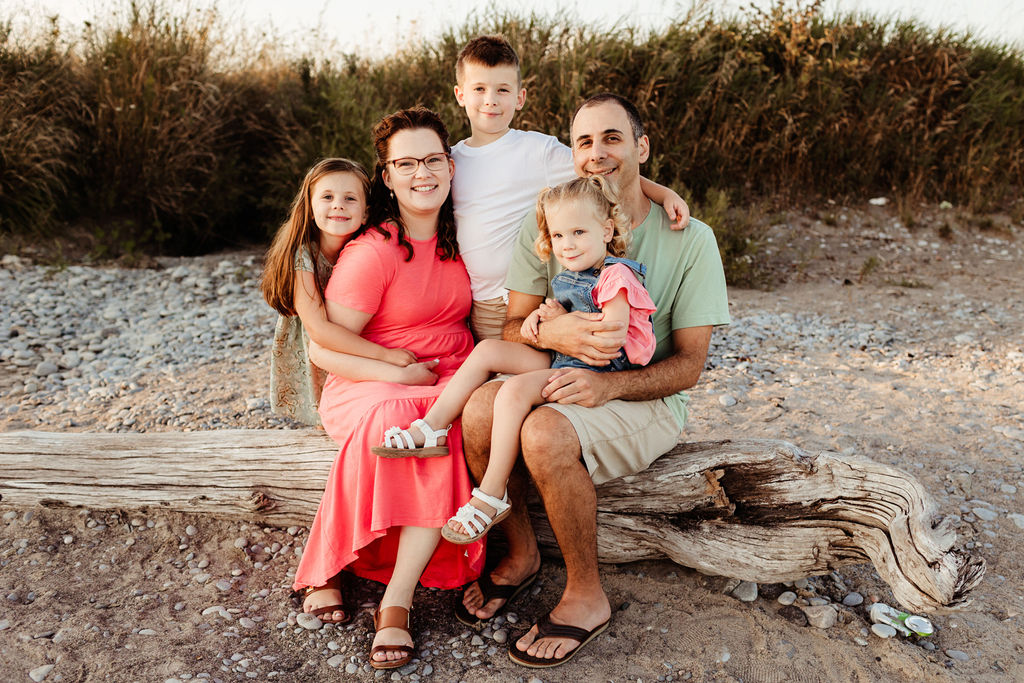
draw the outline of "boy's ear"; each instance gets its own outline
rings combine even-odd
[[[462,88],[457,84],[454,87],[454,92],[456,100],[460,107],[464,107],[465,105]]]
[[[522,87],[519,92],[517,96],[516,107],[515,107],[517,111],[521,110],[524,107],[526,99],[526,88]]]

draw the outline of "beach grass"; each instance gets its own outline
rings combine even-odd
[[[157,0],[117,5],[106,20],[65,36],[51,22],[15,36],[10,19],[0,16],[0,233],[48,236],[75,224],[91,231],[99,256],[138,252],[191,254],[239,244],[265,243],[280,222],[304,170],[321,156],[346,156],[371,165],[370,128],[384,113],[419,103],[440,112],[456,140],[468,135],[468,124],[452,95],[454,59],[462,44],[478,33],[503,32],[519,51],[529,99],[513,125],[567,138],[569,121],[581,98],[599,91],[615,91],[639,104],[653,149],[644,174],[679,190],[696,209],[709,208],[732,279],[743,279],[757,253],[757,225],[748,208],[827,198],[845,201],[884,194],[906,204],[947,201],[978,212],[1010,206],[1024,184],[1024,56],[1013,48],[915,24],[857,16],[826,17],[817,1],[722,18],[698,8],[651,32],[628,27],[597,30],[567,15],[548,18],[505,12],[476,16],[430,40],[409,41],[390,57],[373,59],[331,50],[296,57],[274,50],[272,35],[240,44],[215,10],[178,16]]]

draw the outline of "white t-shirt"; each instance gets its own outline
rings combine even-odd
[[[456,168],[452,186],[459,250],[470,277],[473,299],[479,301],[504,296],[506,274],[523,217],[535,208],[539,191],[576,178],[571,150],[556,138],[536,132],[511,129],[499,139],[482,147],[469,147],[462,140],[451,149]]]

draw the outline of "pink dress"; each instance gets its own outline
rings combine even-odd
[[[436,253],[436,240],[412,241],[414,256],[408,263],[392,228],[390,241],[373,229],[348,244],[341,253],[325,293],[326,299],[372,315],[361,335],[388,348],[406,348],[422,360],[439,358],[437,385],[413,386],[377,381],[356,382],[331,374],[324,387],[319,409],[324,429],[340,446],[296,573],[294,587],[319,586],[343,569],[365,578],[388,583],[394,567],[399,531],[403,525],[440,528],[469,497],[472,486],[463,458],[460,425],[456,422],[448,436],[449,456],[433,458],[379,458],[369,450],[380,443],[387,427],[407,424],[424,415],[443,387],[472,350],[473,340],[465,321],[472,305],[468,275],[460,259],[442,262]],[[442,539],[420,579],[422,585],[453,589],[478,577],[484,558],[483,541],[458,547]]]

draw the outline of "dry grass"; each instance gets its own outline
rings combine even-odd
[[[818,2],[721,20],[696,11],[650,34],[628,29],[597,32],[574,20],[498,13],[472,19],[438,38],[375,62],[350,55],[313,54],[295,61],[277,55],[268,44],[218,57],[226,30],[214,13],[177,18],[155,0],[124,5],[106,27],[59,39],[51,32],[17,41],[0,29],[0,231],[44,231],[64,221],[96,224],[98,244],[111,253],[139,251],[193,252],[244,241],[262,241],[279,221],[304,169],[320,156],[342,155],[370,162],[369,128],[385,112],[419,103],[441,112],[457,140],[469,133],[466,120],[451,94],[455,53],[467,39],[482,32],[503,32],[519,50],[530,96],[514,125],[566,137],[568,121],[581,98],[600,90],[616,91],[637,102],[648,125],[653,153],[644,173],[676,188],[702,208],[719,206],[736,235],[723,235],[723,252],[735,277],[754,277],[746,266],[757,252],[757,221],[743,218],[741,209],[767,196],[784,198],[894,196],[909,223],[919,202],[947,200],[982,211],[1003,206],[1024,187],[1024,58],[1012,49],[905,23],[889,23],[862,17],[822,18]]]

